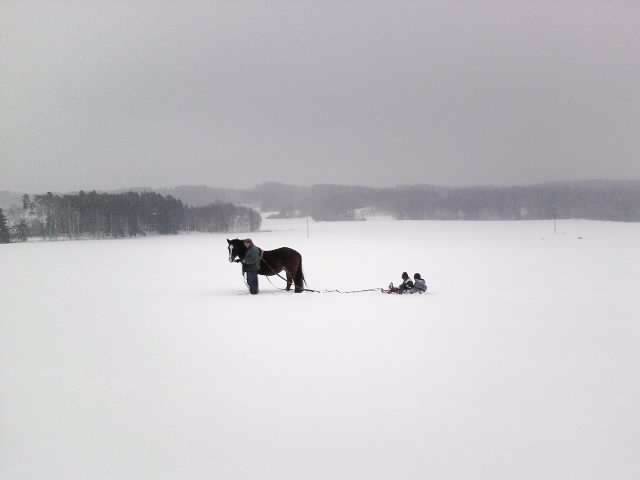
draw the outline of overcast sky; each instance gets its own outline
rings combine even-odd
[[[31,191],[207,184],[215,186],[247,186],[269,180],[310,184],[320,182],[384,185],[415,183],[448,184],[503,184],[589,178],[640,178],[640,3],[634,0],[476,0],[381,1],[377,0],[168,1],[58,1],[0,0],[0,189]]]

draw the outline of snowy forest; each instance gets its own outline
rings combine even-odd
[[[51,193],[33,196],[23,195],[21,205],[15,205],[4,211],[0,208],[0,244],[12,241],[25,241],[30,237],[39,237],[43,239],[74,238],[112,238],[133,237],[150,233],[163,234],[175,234],[181,231],[224,232],[239,231],[254,231],[259,229],[262,221],[260,214],[253,209],[226,203],[216,203],[194,208],[171,196],[152,192],[100,193],[94,191],[87,193],[82,191],[78,193],[59,195]]]
[[[0,242],[25,240],[32,236],[47,239],[62,238],[114,238],[144,235],[148,233],[169,234],[185,231],[217,232],[258,231],[263,220],[258,210],[273,218],[289,218],[309,216],[316,221],[346,221],[363,220],[370,215],[386,215],[398,220],[525,220],[567,218],[635,222],[640,222],[640,181],[586,181],[503,187],[443,187],[422,185],[381,188],[325,184],[309,186],[299,186],[272,182],[260,184],[250,189],[225,189],[202,186],[184,186],[155,191],[145,188],[123,192],[99,193],[94,191],[60,195],[51,193],[32,196],[0,192],[0,206],[11,204],[0,215]]]
[[[251,189],[221,189],[202,186],[186,186],[162,191],[195,205],[203,205],[214,200],[250,204],[273,217],[282,218],[310,216],[317,221],[361,220],[371,213],[387,215],[399,220],[410,219],[461,220],[514,220],[568,218],[640,222],[640,181],[576,181],[520,186],[447,187],[428,185],[402,186],[382,188],[325,184],[302,186],[273,183],[263,183]]]
[[[362,187],[348,187],[336,185],[315,185],[311,193],[312,203],[311,215],[316,220],[361,220],[362,211],[373,211],[391,216],[399,220],[409,219],[414,220],[525,220],[563,218],[640,222],[640,182],[625,182],[594,182],[554,183],[526,186],[496,187],[458,187],[412,186],[381,189]]]

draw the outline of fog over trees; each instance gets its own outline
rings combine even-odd
[[[133,237],[150,233],[163,234],[175,234],[181,231],[227,232],[234,231],[252,231],[260,228],[261,218],[259,213],[249,208],[226,203],[217,203],[199,207],[191,207],[175,197],[147,191],[143,192],[105,193],[79,191],[79,193],[58,195],[50,192],[36,196],[22,195],[22,205],[14,205],[7,210],[8,221],[4,215],[0,215],[0,241],[4,240],[3,224],[7,232],[5,240],[25,241],[32,236],[44,239],[71,238],[112,238]]]
[[[397,220],[524,220],[570,218],[633,222],[640,221],[640,181],[582,181],[506,187],[444,187],[421,185],[384,188],[324,184],[309,186],[300,186],[271,182],[261,184],[249,189],[216,188],[205,186],[182,186],[154,191],[145,187],[123,192],[99,193],[95,191],[64,194],[47,193],[33,196],[2,192],[4,198],[13,202],[4,211],[6,228],[15,242],[31,237],[52,238],[113,238],[139,236],[149,233],[174,234],[180,231],[224,232],[260,230],[262,218],[258,210],[272,218],[289,218],[309,216],[316,221],[339,221],[362,220],[371,215],[387,215]]]
[[[178,187],[163,191],[196,205],[222,200],[251,205],[273,216],[284,218],[311,215],[315,221],[332,221],[360,219],[370,213],[385,214],[399,220],[408,219],[519,220],[561,218],[575,218],[620,221],[640,221],[640,181],[584,181],[580,182],[560,182],[535,185],[500,187],[496,186],[448,187],[426,185],[404,186],[385,188],[323,184],[310,186],[299,186],[276,183],[263,183],[251,189],[220,189],[203,186]]]
[[[580,182],[576,183],[554,183],[530,186],[453,188],[430,186],[417,186],[376,189],[361,187],[354,188],[334,185],[319,185],[312,188],[312,217],[317,220],[341,220],[358,219],[361,209],[369,209],[390,215],[396,219],[481,220],[517,220],[567,218],[626,221],[640,221],[640,182]]]

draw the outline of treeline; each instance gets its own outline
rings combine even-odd
[[[472,188],[450,189],[419,188],[403,191],[401,195],[392,198],[387,206],[393,216],[400,219],[453,219],[476,220],[511,220],[571,218],[635,222],[640,221],[640,185],[629,185],[617,184],[615,188],[597,183],[584,183],[580,184],[552,184],[531,186],[496,188]]]
[[[199,207],[191,207],[186,209],[185,216],[185,229],[191,231],[216,232],[247,231],[256,231],[260,229],[262,219],[260,214],[256,211],[250,208],[235,205],[228,203],[217,203]]]
[[[524,186],[496,187],[470,187],[458,188],[423,185],[386,188],[375,188],[356,186],[332,185],[297,186],[278,183],[264,183],[247,190],[218,189],[204,186],[180,187],[167,191],[184,201],[188,200],[200,204],[220,200],[252,205],[273,217],[285,218],[311,215],[317,221],[358,220],[373,212],[388,215],[398,219],[436,219],[505,220],[561,218],[577,218],[624,221],[640,221],[640,181],[576,181]]]
[[[305,216],[309,214],[311,209],[311,187],[291,185],[274,182],[266,182],[249,189],[236,189],[218,188],[200,185],[188,186],[180,186],[169,189],[163,189],[158,191],[164,194],[172,195],[193,206],[204,206],[220,202],[249,205],[259,209],[263,212],[269,212],[278,217],[284,218]]]
[[[169,234],[183,230],[212,232],[253,231],[260,229],[262,219],[256,210],[239,204],[250,205],[279,218],[309,216],[318,221],[358,220],[371,213],[384,214],[399,219],[517,220],[528,219],[572,218],[640,222],[640,181],[589,181],[506,187],[475,187],[455,188],[424,185],[388,188],[377,188],[335,185],[296,186],[277,183],[265,183],[250,189],[217,189],[203,186],[179,187],[159,193],[147,190],[113,193],[82,192],[64,195],[48,194],[22,197],[22,204],[5,209],[0,219],[0,241],[25,239],[35,236],[46,238],[70,237],[113,238],[143,235],[148,233]]]
[[[31,234],[38,234],[44,238],[52,238],[65,237],[74,238],[86,236],[96,238],[111,237],[109,238],[132,237],[152,232],[163,234],[178,233],[184,216],[184,206],[182,202],[170,196],[166,197],[153,192],[112,194],[82,191],[76,194],[55,195],[50,192],[44,195],[35,195],[28,209],[36,212],[36,217],[32,225],[37,230]],[[27,206],[27,199],[23,200],[23,208]]]
[[[219,203],[201,207],[191,207],[172,196],[148,192],[99,193],[82,191],[78,193],[59,195],[49,193],[32,197],[24,194],[21,206],[14,206],[0,216],[0,241],[5,239],[3,224],[10,240],[20,241],[37,236],[44,239],[65,238],[110,238],[133,237],[150,233],[165,234],[175,234],[181,231],[227,232],[232,231],[253,231],[260,228],[261,220],[259,213],[251,209],[224,203]]]
[[[312,188],[312,216],[316,221],[358,219],[362,210],[366,210],[389,215],[397,219],[523,220],[528,219],[572,218],[640,222],[640,182],[622,182],[579,182],[510,187],[482,187],[448,188],[428,186],[399,187],[382,189],[328,185],[317,185]]]
[[[0,208],[0,244],[5,244],[10,242],[10,232],[6,217],[4,213],[2,208]]]

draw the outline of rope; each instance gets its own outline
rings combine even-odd
[[[384,292],[384,289],[380,288],[374,288],[355,290],[351,290],[343,291],[345,290],[334,289],[316,290],[307,288],[303,288],[302,291],[306,292],[317,293],[327,293],[350,294],[356,293],[375,292]],[[269,263],[262,257],[261,259],[265,264],[269,268],[273,274],[277,276],[285,282],[288,283],[288,280],[281,275],[273,269]],[[269,275],[265,275],[265,276],[271,285],[278,290],[287,291],[287,288],[281,288],[273,284]],[[248,289],[248,282],[246,281],[244,273],[242,273],[243,280]]]
[[[284,281],[288,284],[290,282],[285,278],[278,272],[276,272],[274,268],[265,260],[263,255],[263,257],[261,257],[261,261],[265,263],[265,264],[271,271],[274,274]],[[281,290],[285,290],[286,291],[288,289],[284,288],[276,287],[271,281],[270,277],[266,276],[269,282],[273,286]],[[301,290],[304,291],[315,293],[321,293],[317,291],[312,289],[304,288]]]
[[[270,284],[275,288],[282,291],[287,291],[286,288],[283,288],[279,287],[273,283],[270,277],[271,276],[266,276],[267,279]]]
[[[376,292],[380,292],[384,290],[381,288],[370,288],[368,289],[352,290],[348,290],[346,291],[337,289],[331,290],[325,290],[318,293],[332,293],[347,294],[358,293],[371,292],[375,291]]]

